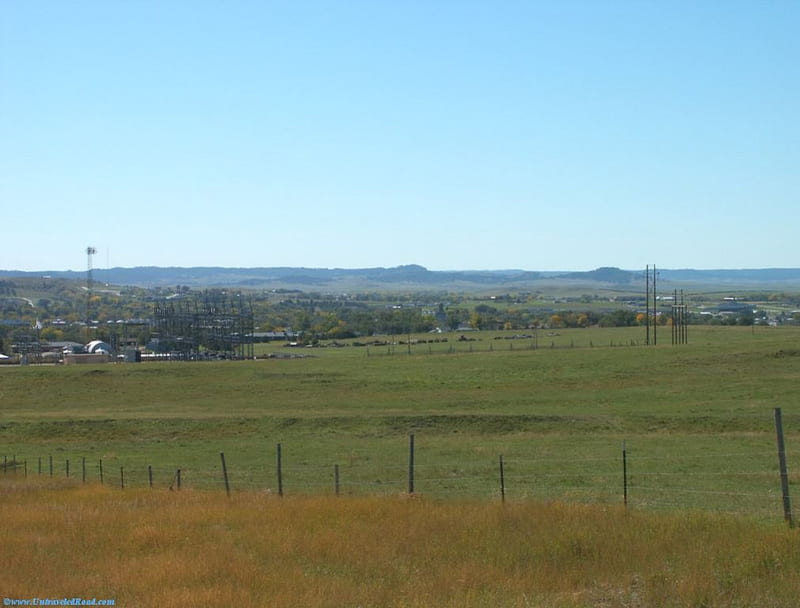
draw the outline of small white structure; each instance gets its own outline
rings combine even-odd
[[[94,340],[86,345],[86,352],[90,354],[110,354],[113,352],[113,348],[107,343],[103,341],[99,340]]]

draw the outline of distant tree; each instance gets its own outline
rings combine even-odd
[[[476,311],[470,314],[469,324],[471,328],[481,330],[479,329],[483,329],[483,323],[484,323],[482,315]]]
[[[292,324],[291,324],[293,328],[302,333],[307,331],[311,329],[312,325],[312,319],[310,314],[305,310],[300,310],[295,312],[295,316]]]
[[[447,324],[448,328],[452,330],[456,330],[466,318],[465,311],[461,309],[448,309],[447,314]]]
[[[602,316],[599,322],[601,327],[618,327],[631,326],[636,323],[636,316],[634,312],[627,310],[619,309],[617,310]]]
[[[64,331],[55,327],[49,326],[42,329],[40,333],[40,339],[48,341],[64,341]]]

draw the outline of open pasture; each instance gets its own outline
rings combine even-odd
[[[338,467],[342,494],[398,494],[408,490],[409,434],[415,435],[414,490],[429,497],[499,498],[499,457],[503,455],[506,498],[555,498],[586,502],[622,502],[622,444],[626,444],[630,505],[662,509],[700,508],[739,512],[771,521],[782,517],[773,414],[774,407],[782,407],[792,483],[800,456],[800,332],[795,329],[692,327],[689,345],[671,346],[669,328],[659,328],[659,346],[644,346],[644,328],[540,331],[535,339],[499,333],[442,334],[448,342],[400,344],[407,336],[390,339],[383,346],[294,349],[271,345],[264,349],[282,357],[244,362],[153,363],[86,366],[0,368],[0,399],[3,415],[0,440],[9,475],[49,476],[66,477],[67,460],[75,479],[97,480],[102,459],[107,485],[118,484],[122,467],[126,486],[146,486],[149,465],[157,487],[172,484],[179,468],[186,488],[223,488],[220,451],[226,454],[232,490],[277,491],[276,446],[281,445],[283,490],[288,494],[321,494],[334,492],[334,466]]]

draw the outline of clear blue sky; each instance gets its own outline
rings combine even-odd
[[[97,247],[94,266],[292,266],[358,268],[418,263],[432,269],[589,270],[600,266],[724,268],[799,267],[800,259],[800,1],[587,1],[351,0],[308,2],[165,0],[3,0],[0,15],[0,269],[43,270],[86,269],[86,246]]]

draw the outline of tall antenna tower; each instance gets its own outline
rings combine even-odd
[[[87,328],[91,322],[91,305],[93,290],[93,277],[92,273],[93,269],[92,262],[92,256],[97,253],[96,247],[91,246],[86,247],[87,261],[87,293],[86,316]]]
[[[657,273],[655,264],[651,267],[647,264],[646,271],[646,344],[657,345],[657,334],[656,330],[658,313],[657,308],[657,296],[656,281]],[[652,327],[652,341],[651,338],[651,325]]]

